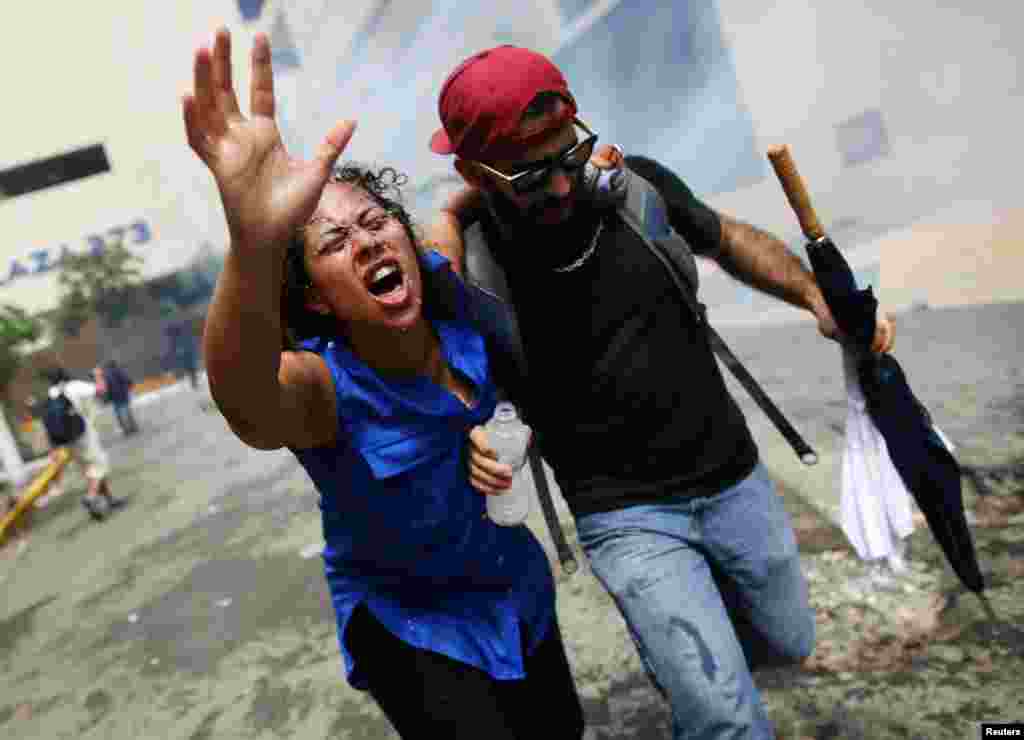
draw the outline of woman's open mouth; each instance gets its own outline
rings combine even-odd
[[[400,265],[395,260],[388,260],[377,265],[368,272],[365,278],[365,282],[368,292],[378,301],[390,306],[402,304],[408,296],[408,284]]]

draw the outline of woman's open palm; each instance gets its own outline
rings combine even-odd
[[[311,217],[334,164],[350,140],[355,127],[353,121],[340,121],[328,134],[311,161],[303,161],[290,157],[284,147],[275,119],[275,101],[270,45],[264,33],[256,35],[251,57],[250,118],[241,114],[232,81],[230,35],[225,28],[217,32],[213,51],[203,46],[196,51],[194,61],[194,90],[182,100],[188,143],[214,175],[220,192],[232,240],[236,247],[247,249],[286,244],[292,232]]]

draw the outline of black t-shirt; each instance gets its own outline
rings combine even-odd
[[[568,503],[577,515],[677,497],[710,496],[748,476],[757,460],[757,450],[740,409],[728,392],[708,342],[706,331],[698,324],[660,262],[615,212],[604,212],[604,230],[593,255],[577,270],[557,274],[550,267],[570,263],[587,249],[599,216],[580,209],[571,223],[559,229],[516,230],[517,237],[499,246],[493,241],[495,255],[505,268],[518,317],[529,370],[527,389],[531,420]],[[698,254],[716,251],[721,237],[718,216],[695,197],[680,179],[651,159],[629,157],[629,167],[657,187],[668,204],[671,223]]]

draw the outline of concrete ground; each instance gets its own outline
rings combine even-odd
[[[30,528],[0,549],[0,735],[13,738],[183,738],[396,738],[372,702],[345,684],[317,546],[321,539],[315,492],[290,453],[251,451],[233,437],[204,394],[182,387],[136,409],[142,434],[122,439],[107,419],[104,428],[113,465],[112,487],[130,503],[103,523],[91,523],[77,500],[84,484],[69,479],[65,494],[34,514]],[[806,666],[759,675],[769,709],[787,738],[976,738],[976,720],[1024,718],[1021,632],[987,623],[970,597],[961,595],[923,527],[913,536],[914,576],[899,593],[866,595],[845,588],[859,568],[834,523],[838,450],[845,405],[837,347],[820,340],[810,324],[766,330],[729,330],[726,338],[823,458],[817,468],[805,469],[743,394],[736,391],[796,525],[819,618],[818,652]],[[896,356],[944,431],[960,445],[963,462],[998,464],[1024,461],[1024,377],[1021,373],[1024,304],[914,313],[901,316]],[[572,577],[559,573],[559,615],[587,714],[589,738],[669,738],[668,713],[645,677],[618,614],[585,566]],[[996,490],[1004,518],[988,517],[975,534],[998,615],[1008,623],[1024,623],[1024,527],[1014,509],[1022,490],[1013,477]],[[536,507],[530,523],[548,545]],[[570,540],[575,545],[574,528],[559,500]],[[528,473],[516,485],[531,485]]]

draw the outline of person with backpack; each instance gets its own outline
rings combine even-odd
[[[97,521],[104,520],[106,513],[123,505],[125,500],[113,496],[108,483],[109,459],[95,427],[95,409],[96,386],[86,381],[72,379],[63,368],[56,368],[47,373],[47,379],[51,384],[42,408],[42,419],[51,447],[51,458],[56,459],[57,450],[62,447],[68,450],[72,461],[80,468],[89,485],[82,502],[90,517]],[[63,471],[51,484],[51,495],[59,495]]]
[[[672,708],[674,738],[769,740],[775,733],[751,673],[756,666],[800,661],[813,651],[816,628],[792,526],[737,403],[729,393],[714,357],[722,348],[697,298],[698,274],[693,254],[712,259],[735,278],[814,314],[823,336],[837,338],[837,328],[811,272],[774,236],[709,208],[669,169],[649,157],[627,156],[605,182],[614,198],[603,198],[583,176],[598,136],[578,115],[576,103],[560,70],[544,55],[512,45],[478,52],[458,65],[441,88],[438,105],[442,127],[430,140],[434,153],[455,156],[455,170],[485,197],[475,225],[465,221],[467,280],[494,295],[513,330],[523,376],[506,390],[520,406],[574,516],[579,539],[595,574],[620,608],[647,671]],[[511,470],[497,463],[482,428],[472,430],[470,460],[473,484],[482,494],[495,495],[511,486]],[[882,315],[874,350],[887,351],[892,345],[892,322]]]

